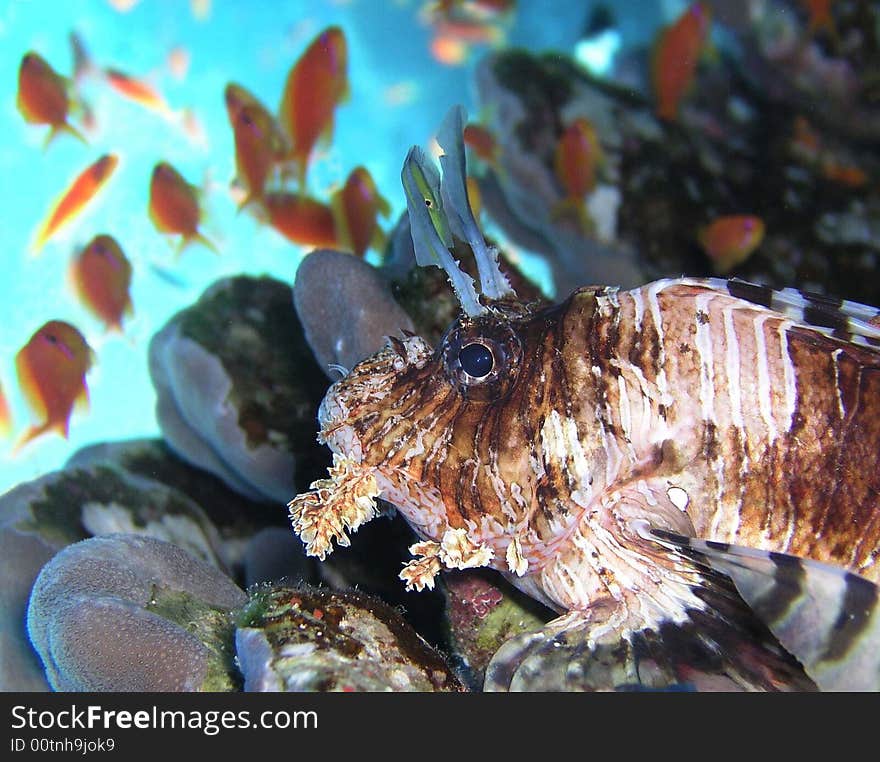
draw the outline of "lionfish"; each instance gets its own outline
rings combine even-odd
[[[561,303],[541,308],[518,300],[470,212],[465,181],[462,108],[452,109],[438,133],[442,175],[423,151],[413,146],[401,171],[417,263],[443,267],[461,304],[461,314],[434,349],[411,332],[394,338],[330,387],[319,409],[320,438],[334,453],[329,475],[289,502],[291,522],[311,555],[324,559],[334,545],[349,546],[349,534],[377,515],[376,497],[392,503],[420,537],[400,575],[408,589],[432,588],[440,570],[490,567],[560,615],[538,631],[515,636],[499,649],[486,670],[485,690],[620,689],[877,690],[880,686],[880,309],[789,289],[778,290],[737,280],[680,278],[660,280],[629,291],[597,286],[580,287]],[[482,292],[452,257],[453,236],[472,247]]]

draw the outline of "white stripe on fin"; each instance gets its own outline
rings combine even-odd
[[[842,568],[795,556],[685,537],[659,530],[642,529],[639,534],[691,556],[702,556],[711,567],[728,575],[745,601],[791,654],[803,664],[805,670],[821,689],[836,691],[880,691],[880,589],[873,583]]]
[[[786,316],[800,325],[827,336],[865,346],[880,348],[880,309],[853,301],[839,299],[791,288],[778,289],[737,279],[726,280],[717,278],[682,278],[677,282],[687,285],[713,289],[766,308]]]

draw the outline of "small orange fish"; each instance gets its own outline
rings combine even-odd
[[[31,247],[31,251],[35,255],[39,253],[46,241],[65,225],[75,218],[91,199],[93,199],[110,178],[119,162],[117,154],[105,154],[81,172],[60,198],[40,228]]]
[[[494,136],[486,127],[475,123],[471,123],[466,125],[463,131],[463,138],[465,145],[469,146],[479,159],[493,166],[497,165],[499,148]]]
[[[336,234],[341,248],[362,257],[369,247],[381,253],[385,250],[386,236],[379,226],[377,218],[379,214],[387,219],[391,212],[391,207],[388,201],[378,193],[374,181],[366,168],[360,165],[350,173],[343,187],[333,194],[330,202],[334,217]]]
[[[809,34],[816,34],[823,31],[836,40],[837,36],[836,27],[831,9],[832,4],[835,0],[801,0],[801,3],[808,12],[809,18]]]
[[[283,162],[289,150],[288,141],[273,116],[260,101],[241,86],[231,83],[224,90],[228,117],[233,130],[235,144],[237,177],[245,189],[245,197],[239,205],[239,210],[252,201],[262,199],[266,183],[274,167]]]
[[[333,135],[335,109],[348,96],[349,88],[347,69],[347,44],[345,36],[341,28],[334,26],[322,31],[311,43],[291,69],[287,77],[279,109],[280,121],[292,143],[289,158],[295,163],[300,190],[304,190],[309,162],[314,148],[319,139],[329,142]]]
[[[85,137],[69,123],[68,119],[72,104],[69,94],[69,82],[59,74],[36,52],[30,51],[23,56],[19,67],[17,101],[17,108],[27,122],[33,124],[49,125],[51,129],[45,141],[44,148],[61,132],[67,132],[87,144]]]
[[[198,227],[201,220],[201,212],[198,199],[198,189],[186,181],[175,168],[166,162],[159,162],[155,166],[151,176],[149,195],[149,216],[158,230],[163,233],[182,236],[177,251],[179,255],[186,246],[194,242],[199,242],[214,252],[219,253],[215,245],[201,233]]]
[[[698,231],[698,241],[719,274],[725,274],[747,259],[763,240],[766,226],[760,217],[749,215],[731,215],[720,217]]]
[[[809,162],[817,160],[822,149],[822,142],[819,134],[805,117],[799,115],[795,117],[793,125],[793,133],[791,141],[791,149],[793,153],[802,159]]]
[[[31,426],[15,446],[15,452],[35,438],[51,430],[55,430],[67,439],[71,413],[76,403],[88,404],[88,392],[85,377],[92,364],[93,353],[80,331],[68,322],[54,320],[48,322],[35,332],[28,342],[17,354],[15,359],[18,377],[24,396],[41,423]]]
[[[593,226],[584,204],[585,197],[595,189],[598,169],[603,160],[603,153],[594,127],[586,118],[577,118],[571,122],[560,137],[555,150],[554,159],[554,169],[556,177],[564,191],[564,198],[553,211],[554,216],[573,213],[579,221],[582,231],[589,232]]]
[[[336,230],[333,212],[330,206],[302,194],[283,191],[266,193],[264,197],[264,206],[268,214],[270,225],[293,243],[319,248],[335,248],[339,246],[339,239]]]
[[[821,170],[823,177],[835,183],[852,188],[860,188],[865,186],[869,179],[867,174],[859,167],[849,164],[845,164],[832,156],[826,156],[821,163]]]
[[[104,71],[107,82],[117,93],[130,100],[165,117],[173,116],[173,112],[164,97],[156,88],[145,81],[131,76],[116,69],[109,68]]]
[[[166,59],[167,67],[174,78],[179,81],[184,80],[189,70],[191,59],[190,53],[185,47],[179,46],[175,46],[169,52]]]
[[[11,415],[9,405],[4,394],[2,384],[0,384],[0,436],[7,437],[11,430]]]
[[[693,83],[699,58],[707,38],[711,22],[711,11],[705,2],[695,2],[674,22],[659,32],[654,48],[652,66],[652,80],[656,103],[656,113],[661,119],[673,121],[677,118],[681,101]]]
[[[130,295],[130,288],[132,276],[132,267],[118,243],[112,236],[101,234],[92,239],[73,259],[70,269],[71,280],[77,295],[87,310],[104,323],[108,331],[122,332],[122,317],[133,315],[133,307]]]
[[[430,46],[430,51],[435,60],[447,66],[455,66],[463,64],[468,55],[468,48],[466,43],[453,37],[437,35],[433,37]]]

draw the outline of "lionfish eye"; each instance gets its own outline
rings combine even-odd
[[[461,369],[470,376],[480,379],[485,377],[492,371],[494,363],[494,357],[490,348],[483,344],[475,342],[466,345],[460,350],[458,358]]]
[[[447,377],[463,396],[470,399],[490,402],[504,397],[509,391],[517,376],[522,349],[519,337],[508,323],[493,319],[478,318],[453,324],[441,341],[437,351]]]

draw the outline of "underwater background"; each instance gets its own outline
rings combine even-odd
[[[880,9],[869,0],[620,0],[334,0],[323,2],[216,0],[0,0],[0,258],[0,690],[480,690],[489,660],[508,639],[550,621],[553,612],[482,570],[453,570],[429,593],[406,591],[397,575],[414,535],[399,516],[364,527],[351,547],[318,564],[291,529],[285,504],[326,473],[331,454],[316,441],[318,404],[329,384],[402,328],[436,345],[461,308],[440,268],[416,267],[401,168],[412,145],[438,158],[437,128],[457,103],[465,106],[469,200],[519,298],[534,304],[550,303],[587,284],[633,287],[664,277],[738,277],[776,289],[795,287],[820,294],[816,303],[838,306],[840,298],[880,306]],[[320,138],[301,164],[273,156],[265,186],[256,193],[244,167],[297,146],[290,133],[328,101]],[[95,309],[112,284],[130,304],[113,330]],[[57,227],[46,227],[59,201],[74,187],[78,202]],[[70,111],[51,124],[41,114],[64,91]],[[289,659],[303,631],[314,662]],[[83,379],[56,364],[61,356],[88,369]],[[453,255],[472,270],[467,246],[452,245]],[[286,93],[298,73],[297,113]],[[98,236],[112,236],[120,251],[95,244]],[[349,246],[355,228],[366,231],[363,246]],[[788,687],[813,686],[799,674]],[[876,327],[875,310],[857,313]],[[357,193],[345,197],[358,168]],[[315,64],[316,45],[329,58]]]
[[[291,65],[320,30],[336,23],[345,30],[349,54],[350,98],[338,110],[333,138],[313,163],[309,187],[319,194],[342,183],[351,168],[364,164],[393,208],[392,221],[405,209],[399,167],[410,144],[426,144],[449,105],[460,102],[476,113],[470,74],[485,44],[472,44],[461,61],[440,63],[431,53],[432,26],[419,18],[424,6],[415,0],[357,0],[334,2],[264,2],[153,0],[138,2],[7,0],[0,8],[0,64],[6,73],[0,94],[0,127],[5,138],[0,149],[4,278],[0,282],[4,318],[0,323],[0,383],[9,400],[15,433],[0,444],[0,491],[57,467],[82,444],[159,433],[153,412],[155,396],[147,368],[146,342],[168,317],[192,301],[216,278],[237,273],[269,274],[290,282],[307,247],[295,245],[248,213],[238,213],[229,188],[235,172],[235,146],[222,95],[228,82],[238,82],[275,109]],[[75,412],[67,441],[51,433],[13,454],[12,445],[30,419],[15,377],[14,355],[40,325],[51,319],[70,321],[82,331],[97,357],[88,378],[89,410]],[[28,124],[16,108],[17,72],[22,55],[35,50],[64,77],[73,75],[72,33],[78,36],[95,66],[118,69],[159,89],[174,113],[169,119],[117,93],[92,72],[77,85],[78,97],[91,109],[94,125],[87,133],[88,145],[62,134],[44,149],[47,128]],[[135,316],[126,321],[124,335],[110,334],[83,309],[70,288],[67,271],[73,252],[99,232],[115,236],[133,265],[131,293]],[[168,161],[202,191],[205,235],[219,248],[219,256],[197,244],[175,257],[175,246],[153,227],[147,212],[150,173],[157,161]],[[553,0],[522,4],[499,25],[505,44],[573,52],[590,17],[590,5]],[[66,186],[91,162],[108,152],[118,152],[120,163],[100,197],[33,256],[28,252],[36,230]],[[644,44],[660,20],[683,8],[683,3],[642,1],[615,4],[622,44]],[[186,62],[172,72],[175,55]]]

